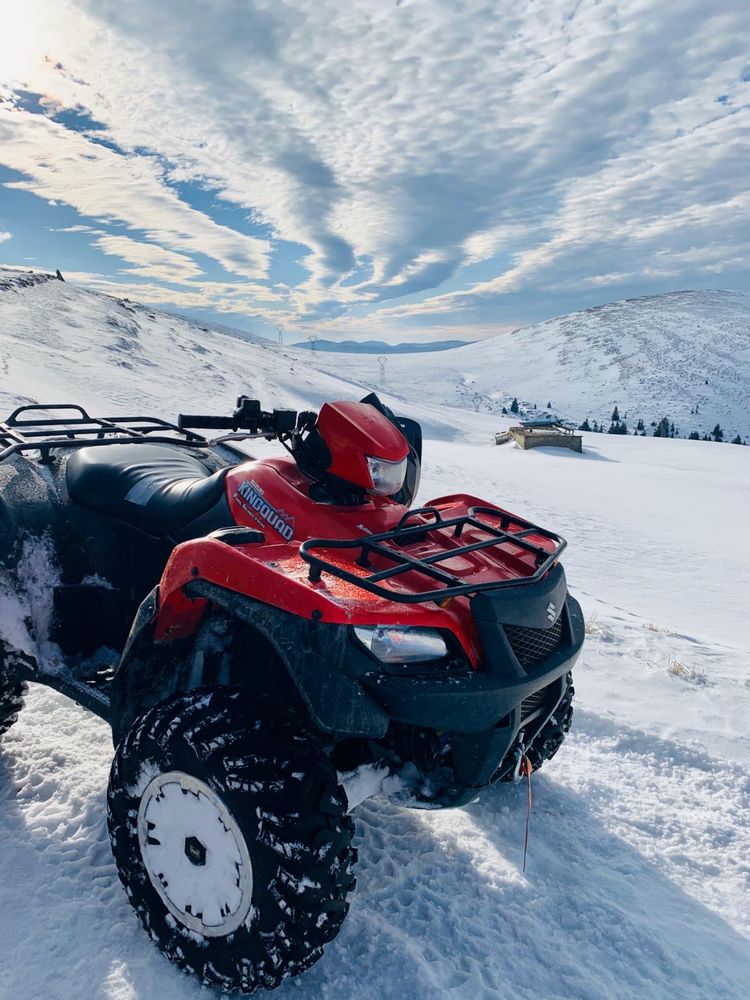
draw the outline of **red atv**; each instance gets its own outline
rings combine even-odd
[[[341,927],[355,882],[349,790],[367,768],[385,778],[403,804],[442,808],[464,804],[493,782],[514,779],[527,764],[537,768],[557,751],[571,722],[572,670],[585,633],[580,607],[567,593],[560,537],[487,502],[458,493],[409,510],[420,480],[421,435],[418,423],[394,416],[373,394],[361,402],[326,403],[318,413],[263,412],[259,402],[242,396],[232,417],[180,416],[178,425],[147,417],[91,418],[80,406],[21,406],[0,427],[0,621],[0,734],[15,721],[28,680],[54,687],[111,723],[116,750],[108,791],[108,820],[114,858],[129,898],[149,934],[170,959],[208,984],[251,992],[309,968]],[[250,461],[232,442],[251,437],[276,439],[290,456]],[[11,599],[21,610],[9,631]],[[224,431],[210,441],[195,429]]]

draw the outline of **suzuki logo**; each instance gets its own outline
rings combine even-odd
[[[550,601],[546,609],[546,613],[549,621],[554,624],[557,616],[557,609],[555,603]]]

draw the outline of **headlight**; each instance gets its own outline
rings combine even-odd
[[[444,638],[438,631],[429,628],[393,627],[375,626],[377,627],[355,627],[354,632],[358,640],[379,660],[385,664],[417,663],[441,659],[448,655],[448,647]]]
[[[367,460],[369,472],[373,484],[372,492],[381,495],[389,496],[399,492],[403,486],[407,464],[407,457],[397,462],[392,462],[376,457],[368,456]]]

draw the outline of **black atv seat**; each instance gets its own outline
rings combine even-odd
[[[186,535],[183,529],[215,507],[219,506],[217,523],[207,525],[206,530],[231,522],[224,494],[225,469],[212,473],[200,460],[167,445],[145,444],[114,445],[85,447],[73,452],[67,464],[67,484],[70,497],[77,504],[114,515],[155,536],[194,537],[204,532],[197,530]]]

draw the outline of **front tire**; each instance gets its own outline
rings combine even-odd
[[[357,855],[352,845],[353,825],[335,770],[292,714],[262,709],[241,688],[203,688],[167,700],[138,719],[118,747],[112,767],[108,795],[108,822],[114,859],[129,898],[149,936],[172,961],[207,984],[248,993],[278,986],[285,977],[301,973],[321,957],[324,945],[336,936],[348,909],[347,896],[355,884],[351,871]]]
[[[550,718],[532,742],[526,752],[534,771],[538,770],[543,763],[553,758],[562,745],[571,727],[573,714],[573,700],[575,692],[572,675],[568,673],[566,677],[566,682],[563,697]]]

